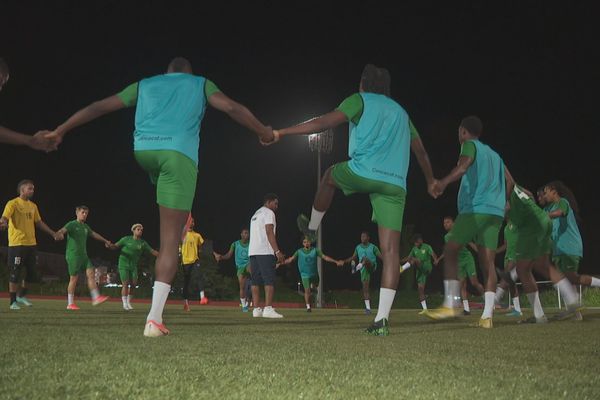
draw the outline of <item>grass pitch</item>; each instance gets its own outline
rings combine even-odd
[[[309,315],[304,309],[279,309],[286,317],[282,320],[257,319],[237,309],[196,305],[188,314],[178,306],[166,306],[165,322],[172,331],[172,336],[155,339],[143,338],[142,331],[149,304],[134,304],[135,311],[124,312],[119,303],[107,303],[95,308],[82,301],[80,312],[66,312],[64,301],[36,300],[33,307],[9,312],[5,298],[0,311],[0,399],[180,399],[203,398],[243,399],[375,399],[379,398],[446,399],[490,398],[497,399],[600,399],[597,370],[600,359],[600,310],[587,310],[584,322],[569,321],[524,326],[503,315],[496,315],[492,331],[469,327],[478,319],[478,314],[452,322],[435,323],[418,316],[416,310],[393,310],[391,317],[391,336],[383,338],[366,336],[361,331],[373,321],[360,310],[315,310]]]

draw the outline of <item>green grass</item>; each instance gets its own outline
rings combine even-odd
[[[0,312],[0,365],[1,399],[164,399],[213,398],[236,399],[263,398],[268,399],[327,398],[344,399],[399,398],[422,399],[442,398],[547,399],[551,398],[600,399],[596,368],[600,354],[600,310],[589,310],[583,322],[568,321],[529,326],[516,325],[515,320],[498,314],[493,330],[475,329],[467,324],[477,321],[477,315],[447,323],[433,323],[417,315],[415,310],[393,310],[391,317],[391,336],[383,338],[365,336],[362,331],[373,319],[358,310],[315,310],[311,315],[302,310],[279,309],[286,317],[282,320],[254,319],[234,308],[198,307],[186,314],[178,306],[168,306],[165,314],[172,336],[149,340],[141,335],[148,304],[136,304],[133,312],[122,312],[119,303],[108,303],[93,309],[90,303],[80,302],[80,312],[66,313],[64,301],[35,301],[34,307],[10,312],[4,298]]]

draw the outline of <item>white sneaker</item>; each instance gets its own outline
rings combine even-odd
[[[283,318],[283,315],[277,313],[273,307],[269,306],[270,307],[265,307],[265,308],[262,313],[262,317],[265,318]]]
[[[129,309],[126,303],[124,304],[123,305],[123,310],[128,311]]]
[[[128,301],[127,305],[127,309],[129,310],[133,310],[134,309]]]
[[[253,317],[263,317],[263,309],[259,307],[255,307],[252,313]]]
[[[363,264],[362,263],[358,263],[356,266],[356,268],[355,268],[357,272],[359,271],[363,268]]]

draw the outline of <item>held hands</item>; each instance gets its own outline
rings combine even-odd
[[[48,152],[54,151],[58,149],[58,144],[53,137],[48,137],[52,132],[45,130],[41,130],[31,137],[29,144],[28,144],[31,149],[38,150]]]
[[[8,225],[8,221],[6,219],[2,218],[0,220],[0,230],[4,230],[7,229]]]
[[[108,249],[112,249],[111,250],[115,248],[116,247],[112,242],[107,240],[105,243],[105,247]]]
[[[336,260],[335,263],[337,267],[343,267],[344,263],[345,264],[344,260]]]
[[[61,232],[59,231],[54,233],[53,237],[55,241],[60,241],[64,240],[64,234]]]
[[[445,192],[446,185],[439,181],[435,179],[429,184],[428,185],[428,191],[431,196],[435,199],[436,199]]]
[[[264,146],[268,146],[277,143],[280,139],[280,134],[278,130],[272,130],[271,136],[267,138],[269,140],[265,140],[265,138],[264,137],[260,139],[260,144]]]
[[[222,255],[219,254],[213,251],[213,255],[216,261],[219,262],[222,260]]]
[[[277,259],[277,263],[280,264],[284,264],[285,262],[285,256],[281,251],[277,251],[275,255]]]

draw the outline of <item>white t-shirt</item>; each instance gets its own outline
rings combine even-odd
[[[274,255],[274,250],[268,240],[266,232],[266,225],[272,224],[274,227],[274,232],[276,232],[276,220],[275,213],[270,209],[264,206],[257,210],[251,219],[250,226],[250,233],[249,248],[248,252],[249,256],[260,255]]]

